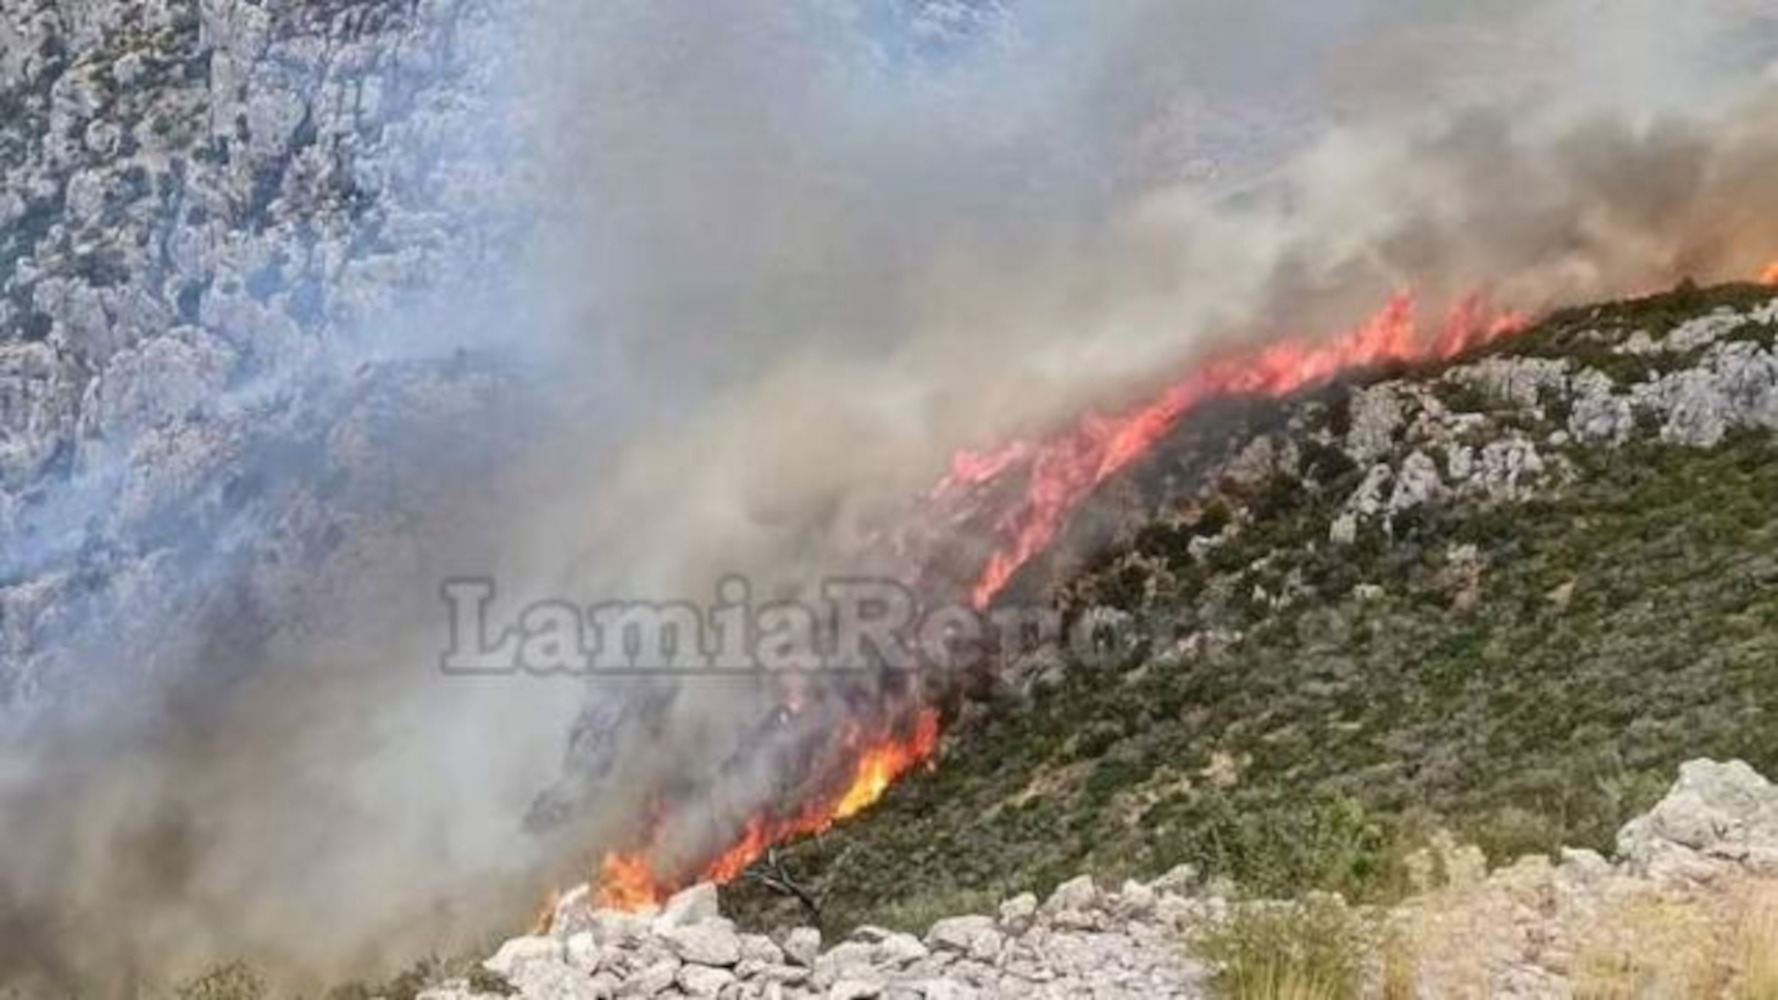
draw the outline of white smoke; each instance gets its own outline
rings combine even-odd
[[[617,778],[553,843],[529,838],[519,824],[533,795],[557,778],[564,732],[582,694],[566,682],[510,679],[474,684],[435,673],[444,575],[493,572],[518,597],[706,596],[720,573],[744,572],[770,592],[840,563],[939,474],[950,451],[1034,431],[1174,376],[1198,356],[1234,341],[1341,329],[1405,286],[1438,304],[1477,287],[1527,311],[1667,284],[1750,275],[1778,246],[1778,134],[1763,70],[1773,52],[1770,19],[1740,4],[1536,0],[1486,5],[1376,0],[1318,4],[1188,2],[913,4],[749,0],[724,6],[661,1],[550,5],[531,27],[539,203],[549,209],[517,276],[535,296],[508,342],[548,361],[553,427],[505,482],[464,484],[466,497],[398,539],[367,541],[362,576],[311,613],[324,627],[284,637],[240,685],[123,759],[85,754],[8,774],[0,879],[32,931],[19,961],[53,964],[95,911],[108,934],[102,962],[156,973],[237,953],[324,975],[510,928],[523,904],[627,833],[661,781],[712,773],[771,693],[688,683],[652,727],[616,729]],[[732,801],[768,794],[765,781],[723,790]]]

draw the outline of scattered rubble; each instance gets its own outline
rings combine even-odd
[[[702,884],[674,896],[657,914],[635,915],[586,909],[586,894],[571,895],[557,912],[552,934],[508,940],[483,968],[508,980],[526,997],[575,998],[672,996],[695,997],[955,998],[1005,996],[1190,997],[1200,995],[1206,970],[1178,947],[1185,929],[1213,916],[1221,904],[1191,896],[1196,874],[1183,868],[1151,886],[1131,881],[1116,891],[1102,891],[1087,877],[1065,883],[1041,903],[1029,894],[1007,901],[996,916],[959,916],[938,921],[921,937],[877,927],[861,927],[823,949],[820,932],[810,927],[792,928],[775,938],[742,932],[714,911],[715,888]],[[447,983],[425,995],[440,1000],[472,996],[468,983]]]

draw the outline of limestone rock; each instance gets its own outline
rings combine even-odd
[[[669,927],[661,931],[660,935],[681,961],[708,966],[727,967],[736,965],[741,960],[741,943],[731,924],[717,917],[689,925]]]
[[[656,922],[657,929],[662,931],[676,927],[696,924],[720,917],[718,889],[710,883],[700,883],[673,895],[664,905]]]
[[[724,989],[738,982],[735,973],[725,968],[716,968],[704,965],[686,965],[679,970],[676,981],[687,996],[707,998],[719,996]]]
[[[1035,894],[1023,893],[1002,903],[998,910],[1000,927],[1016,932],[1024,930],[1032,921],[1039,909],[1039,904]]]
[[[1778,874],[1778,789],[1742,761],[1721,763],[1700,760],[1683,765],[1677,785],[1649,813],[1628,823],[1618,834],[1618,854],[1635,871],[1657,879],[1706,879],[1732,866],[1768,875]]]
[[[813,967],[820,952],[822,940],[818,929],[807,927],[798,927],[789,932],[782,944],[785,956],[792,962],[805,967]]]
[[[524,1000],[600,1000],[602,992],[590,977],[565,965],[550,961],[523,964],[509,979]]]
[[[989,935],[998,937],[999,931],[993,918],[974,916],[963,916],[939,920],[932,925],[924,939],[931,948],[968,954],[975,948],[978,941]]]
[[[505,941],[494,955],[483,962],[482,966],[490,972],[510,979],[526,965],[555,963],[564,960],[565,955],[562,942],[552,937],[522,937]]]
[[[1042,909],[1045,914],[1074,913],[1084,912],[1096,908],[1099,902],[1099,894],[1091,876],[1081,876],[1060,884],[1044,903]]]
[[[872,1000],[883,995],[884,984],[877,979],[844,979],[835,983],[826,994],[829,1000]]]

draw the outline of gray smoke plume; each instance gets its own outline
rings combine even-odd
[[[493,574],[512,599],[704,598],[727,572],[779,594],[853,561],[941,474],[950,451],[1053,428],[1092,405],[1116,405],[1228,344],[1346,329],[1400,288],[1416,288],[1431,314],[1473,289],[1526,312],[1697,280],[1749,277],[1778,250],[1778,128],[1769,69],[1778,33],[1761,4],[1530,0],[1484,6],[1417,0],[1250,4],[749,0],[723,7],[658,1],[524,6],[510,14],[512,125],[519,247],[484,276],[504,290],[467,325],[435,299],[427,322],[384,320],[423,389],[363,388],[345,364],[325,441],[366,455],[339,488],[364,515],[298,582],[249,605],[233,599],[255,572],[194,541],[195,599],[124,607],[108,624],[144,609],[167,642],[155,666],[20,730],[0,772],[0,976],[155,980],[238,955],[300,980],[353,973],[514,928],[549,887],[584,879],[602,849],[625,846],[664,787],[711,788],[723,802],[666,818],[665,840],[696,854],[733,834],[722,823],[773,802],[783,777],[743,754],[781,692],[752,680],[583,688],[567,679],[443,677],[441,580]],[[284,462],[292,429],[250,438],[237,462],[283,469],[293,506],[332,501],[306,488],[337,470]],[[137,666],[97,615],[69,641],[85,653]],[[366,420],[442,396],[453,404],[419,419]],[[546,788],[556,816],[545,836],[524,825]],[[834,726],[840,703],[805,724]]]
[[[569,162],[587,181],[587,215],[585,260],[621,260],[616,290],[595,287],[594,328],[644,331],[634,367],[705,374],[695,405],[662,421],[574,501],[569,519],[595,531],[599,567],[643,567],[647,586],[697,595],[725,570],[788,589],[868,547],[871,531],[938,476],[951,446],[1005,440],[1174,377],[1194,358],[1234,342],[1348,329],[1398,289],[1415,288],[1430,316],[1474,289],[1528,313],[1674,283],[1754,275],[1774,239],[1770,195],[1758,179],[1777,153],[1755,46],[1732,59],[1721,47],[1737,12],[1616,5],[1607,20],[1576,4],[1526,4],[1484,17],[1425,4],[1329,8],[1313,26],[1271,7],[1232,15],[1216,5],[1137,4],[1087,13],[1056,5],[1027,6],[973,38],[973,58],[921,67],[874,61],[871,41],[808,11],[762,13],[745,37],[661,7],[602,14],[594,37],[613,39],[575,92],[642,94],[642,102],[587,109]],[[714,852],[739,833],[738,819],[780,801],[769,767],[751,789],[724,765],[760,753],[749,741],[761,705],[716,683],[679,687],[650,734],[622,713],[623,692],[596,695],[554,807],[635,819],[672,781],[721,774],[706,792],[732,819],[701,847]],[[708,839],[713,806],[670,815],[660,842]],[[1204,138],[1239,126],[1191,121],[1192,114],[1259,117],[1251,148]],[[1626,86],[1627,69],[1659,65],[1660,88]],[[668,106],[673,130],[639,127]],[[685,55],[654,75],[663,48]],[[1228,145],[1239,168],[1211,164]],[[651,748],[628,766],[633,740]]]

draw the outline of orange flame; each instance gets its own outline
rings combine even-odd
[[[606,854],[601,865],[597,903],[602,908],[634,912],[661,904],[676,890],[699,881],[725,885],[739,877],[774,845],[800,837],[824,833],[836,823],[854,816],[875,804],[893,783],[929,759],[937,752],[941,734],[939,713],[933,709],[923,709],[916,715],[911,732],[904,736],[887,736],[861,748],[848,783],[830,796],[785,818],[760,814],[749,819],[740,839],[703,867],[694,878],[681,881],[660,876],[649,860],[649,851]],[[854,731],[844,741],[850,749],[861,741]]]
[[[1774,260],[1764,270],[1760,279],[1761,283],[1769,286],[1778,287],[1778,260]]]
[[[977,609],[987,608],[1022,567],[1050,545],[1072,512],[1092,490],[1143,456],[1191,410],[1213,396],[1253,394],[1278,397],[1327,380],[1347,370],[1388,363],[1445,359],[1528,326],[1524,316],[1492,313],[1476,295],[1458,302],[1434,337],[1422,335],[1412,294],[1397,294],[1374,318],[1346,335],[1329,340],[1290,339],[1253,352],[1228,356],[1204,365],[1144,407],[1116,416],[1090,414],[1071,430],[1042,443],[1017,442],[993,453],[962,452],[953,459],[951,471],[932,496],[936,498],[990,482],[1015,469],[1029,470],[1024,496],[998,519],[992,530],[998,544],[970,593]]]
[[[936,750],[940,734],[938,714],[932,710],[925,710],[918,717],[912,738],[904,742],[889,741],[868,749],[858,762],[852,783],[833,808],[831,822],[849,819],[875,804],[895,781],[921,763],[928,760]]]
[[[599,905],[603,908],[633,912],[657,904],[669,895],[643,856],[611,853],[603,859],[600,876]]]

